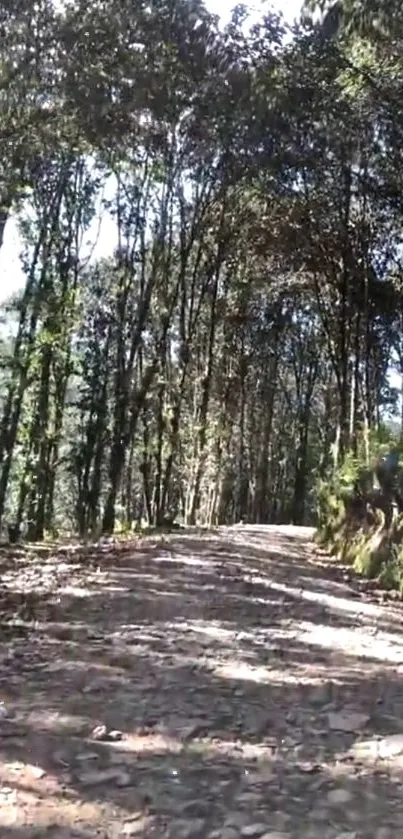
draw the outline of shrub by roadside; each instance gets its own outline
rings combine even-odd
[[[386,588],[395,588],[403,593],[403,465],[400,461],[401,450],[397,442],[390,440],[387,445],[373,444],[368,466],[362,453],[355,454],[348,452],[339,468],[334,470],[327,481],[321,481],[318,487],[318,526],[316,536],[317,542],[343,561],[351,564],[355,571],[371,579],[377,579]]]

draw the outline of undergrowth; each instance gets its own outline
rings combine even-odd
[[[401,449],[397,441],[390,437],[386,440],[372,439],[369,454],[358,445],[356,452],[348,451],[342,462],[327,478],[319,483],[317,492],[318,506],[318,525],[316,535],[317,542],[342,561],[351,565],[356,572],[368,578],[377,579],[385,588],[398,590],[403,594],[403,467],[400,461]]]

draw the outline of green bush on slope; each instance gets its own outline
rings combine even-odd
[[[332,473],[327,481],[322,481],[318,488],[318,516],[317,541],[334,555],[353,566],[357,572],[369,578],[378,578],[385,587],[403,589],[403,466],[400,462],[400,447],[392,440],[388,444],[373,446],[369,467],[362,456],[348,452],[339,468]]]

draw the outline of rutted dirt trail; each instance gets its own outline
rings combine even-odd
[[[33,552],[31,557],[18,551],[1,555],[2,585],[0,608],[21,606],[19,622],[1,624],[0,787],[0,837],[61,839],[128,836],[182,839],[391,839],[403,834],[403,605],[394,602],[382,603],[314,549],[311,530],[291,527],[238,526],[203,535],[193,532],[131,542]]]

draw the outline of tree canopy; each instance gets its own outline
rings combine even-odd
[[[82,534],[178,520],[188,523],[315,521],[316,484],[343,455],[382,431],[385,416],[396,409],[398,392],[391,385],[391,368],[403,376],[403,330],[401,246],[403,232],[401,87],[403,83],[403,43],[399,18],[374,1],[343,0],[311,18],[309,6],[290,34],[280,16],[267,11],[259,23],[248,27],[245,9],[239,5],[224,30],[200,0],[114,0],[53,4],[50,0],[2,2],[0,62],[0,247],[9,216],[19,218],[25,286],[4,308],[0,356],[0,520],[36,539],[67,527]],[[111,256],[93,260],[84,247],[90,229],[107,215],[116,227],[116,248]]]

